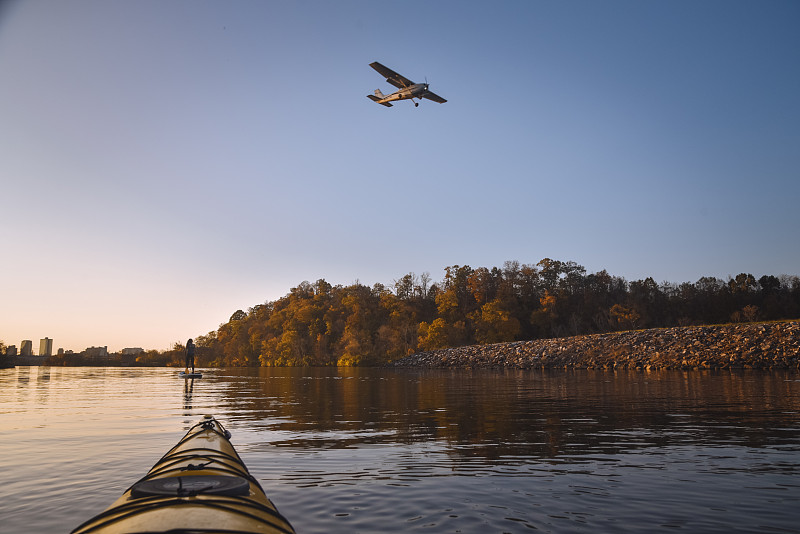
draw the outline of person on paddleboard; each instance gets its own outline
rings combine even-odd
[[[186,348],[186,356],[185,363],[187,373],[190,366],[191,366],[191,372],[194,373],[195,371],[195,346],[191,338],[187,341]]]

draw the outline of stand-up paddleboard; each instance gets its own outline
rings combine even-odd
[[[191,372],[181,371],[178,376],[184,378],[189,379],[198,378],[202,378],[202,373],[198,372]]]

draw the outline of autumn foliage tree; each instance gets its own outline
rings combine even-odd
[[[333,285],[324,280],[301,283],[282,298],[237,311],[215,331],[197,338],[198,359],[207,365],[232,366],[379,365],[421,351],[456,346],[566,336],[628,329],[716,323],[761,319],[768,320],[800,317],[800,277],[787,275],[755,277],[745,272],[725,280],[705,276],[694,283],[656,283],[652,277],[629,282],[604,270],[591,274],[574,262],[546,258],[534,265],[507,261],[502,267],[446,266],[442,282],[433,283],[429,274],[406,274],[387,286],[376,284],[371,287],[357,283],[346,286]]]

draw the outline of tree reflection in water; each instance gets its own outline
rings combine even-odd
[[[222,384],[220,403],[229,418],[255,430],[269,430],[274,436],[270,446],[303,448],[343,448],[382,443],[446,442],[452,455],[513,462],[516,457],[556,460],[595,454],[615,454],[638,449],[697,443],[735,444],[753,447],[797,442],[800,405],[798,376],[791,373],[644,371],[398,370],[368,368],[260,368],[221,370],[214,379]]]

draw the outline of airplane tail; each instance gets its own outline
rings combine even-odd
[[[392,107],[392,104],[388,102],[381,102],[379,101],[385,97],[385,95],[379,90],[381,89],[376,89],[374,95],[367,95],[368,98],[387,107]]]

